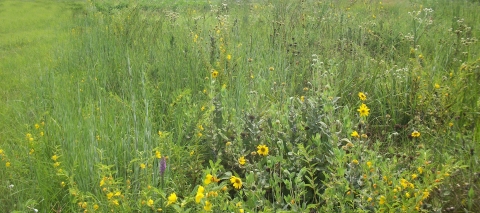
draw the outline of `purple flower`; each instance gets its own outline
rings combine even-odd
[[[163,176],[164,173],[166,169],[166,158],[164,157],[163,156],[160,160],[159,167],[159,171],[161,176]]]

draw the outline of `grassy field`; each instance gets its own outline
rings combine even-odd
[[[478,1],[425,0],[350,1],[336,0],[165,1],[160,0],[18,1],[0,1],[0,152],[0,206],[4,212],[360,212],[480,212],[479,126],[480,122],[480,21]]]

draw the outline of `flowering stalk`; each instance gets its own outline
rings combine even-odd
[[[159,166],[159,171],[161,178],[161,186],[163,190],[164,187],[164,175],[166,168],[166,159],[167,158],[163,157],[160,159]]]

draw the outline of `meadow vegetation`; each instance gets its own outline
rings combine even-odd
[[[6,212],[354,212],[480,212],[479,126],[480,122],[480,21],[478,1],[429,0],[352,0],[307,0],[191,1],[131,0],[43,1],[1,1],[0,22],[0,76],[2,105],[0,109],[0,205]],[[20,16],[21,11],[32,16]]]

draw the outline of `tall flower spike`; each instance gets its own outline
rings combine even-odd
[[[159,171],[161,176],[163,176],[164,173],[166,169],[166,158],[164,157],[163,156],[160,160],[159,167]]]

